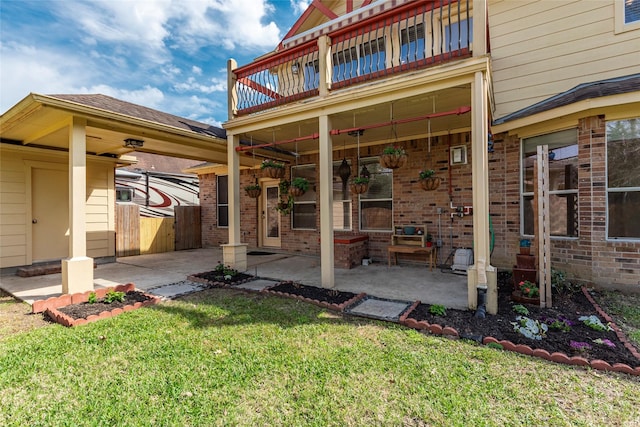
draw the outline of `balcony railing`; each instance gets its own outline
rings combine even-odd
[[[324,58],[320,57],[317,40],[282,51],[234,70],[236,80],[234,101],[236,114],[243,115],[319,95],[319,86],[325,83],[328,90],[346,87],[366,81],[388,77],[410,70],[423,69],[452,59],[471,56],[473,23],[469,0],[456,1],[450,0],[423,0],[412,2],[326,34],[331,41],[326,67],[326,82],[321,82],[320,63]]]

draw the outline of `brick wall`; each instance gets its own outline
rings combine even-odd
[[[444,263],[454,248],[471,248],[473,238],[473,217],[469,216],[450,218],[451,206],[472,206],[471,169],[471,147],[469,133],[432,137],[430,153],[426,138],[401,143],[409,153],[408,165],[394,171],[393,182],[394,203],[393,208],[393,224],[398,225],[427,225],[427,232],[444,243],[438,254],[438,264]],[[590,117],[580,121],[579,134],[579,239],[552,239],[552,266],[586,281],[605,287],[615,287],[623,289],[640,289],[640,243],[606,242],[606,164],[605,123],[603,117]],[[520,140],[518,135],[494,135],[494,152],[489,154],[490,211],[495,237],[495,246],[492,255],[492,265],[510,270],[516,262],[520,236]],[[206,248],[228,242],[228,229],[216,226],[215,175],[201,175],[201,193],[203,244]],[[316,230],[291,230],[291,215],[281,215],[282,248],[288,251],[318,255],[320,251],[319,203],[317,203]],[[255,248],[258,243],[258,203],[241,192],[241,221],[242,241]],[[391,231],[368,232],[368,256],[376,262],[386,263]],[[441,179],[440,187],[433,191],[422,191],[418,182],[418,171],[432,167]],[[466,144],[468,160],[466,165],[449,166],[449,148]],[[355,149],[335,152],[333,161],[339,161],[344,156],[351,160],[352,176],[356,174],[357,153]],[[358,195],[352,195],[352,233],[359,233],[359,216]],[[361,157],[375,156],[381,153],[382,146],[361,148]],[[253,182],[253,171],[241,171],[241,188]],[[318,164],[318,156],[300,157],[298,164]],[[532,251],[537,250],[534,238]],[[438,216],[437,209],[442,208],[442,214]],[[291,172],[287,168],[287,180]]]

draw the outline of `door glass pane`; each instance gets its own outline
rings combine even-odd
[[[268,237],[272,237],[276,238],[279,237],[279,213],[276,209],[277,205],[279,201],[278,192],[278,187],[266,187],[266,211],[265,213],[266,217],[265,219],[267,227],[266,233]]]

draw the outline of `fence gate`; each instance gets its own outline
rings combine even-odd
[[[119,257],[131,256],[140,254],[140,221],[139,206],[134,204],[124,205],[126,204],[116,204],[116,256]]]
[[[174,251],[174,241],[175,237],[174,228],[174,221],[172,217],[150,218],[143,217],[139,219],[140,229],[140,254],[145,255],[143,254],[161,253]]]
[[[175,250],[180,250],[202,248],[201,235],[200,206],[177,206],[174,208],[175,222]]]

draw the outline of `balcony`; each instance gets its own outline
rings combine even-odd
[[[329,96],[332,90],[354,87],[363,83],[397,76],[405,72],[425,69],[449,61],[472,57],[473,16],[471,8],[472,0],[459,1],[445,0],[416,0],[386,11],[381,11],[361,20],[341,18],[284,42],[273,54],[232,70],[229,99],[234,116],[242,116],[263,111],[302,100],[320,96]]]

